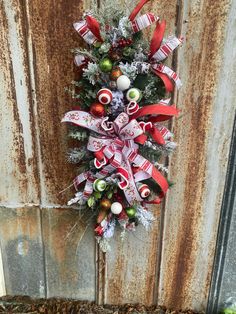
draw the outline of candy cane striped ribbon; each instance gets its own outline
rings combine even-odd
[[[139,17],[133,21],[132,20],[131,25],[133,32],[134,33],[138,32],[146,28],[152,24],[153,23],[159,20],[159,17],[157,17],[153,14],[152,13],[148,13]]]
[[[87,43],[91,45],[97,42],[98,40],[93,33],[89,29],[86,21],[80,21],[73,24],[73,25],[75,29],[79,34]]]
[[[153,67],[153,69],[164,74],[165,74],[174,81],[178,89],[182,86],[181,80],[180,79],[178,75],[178,74],[168,67],[162,64],[154,64]]]
[[[168,37],[165,43],[161,45],[160,49],[158,50],[157,51],[152,57],[154,59],[158,62],[159,62],[163,60],[168,57],[168,55],[182,43],[182,38],[178,38],[174,36],[169,36],[171,37]]]

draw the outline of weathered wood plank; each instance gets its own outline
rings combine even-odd
[[[232,41],[229,47],[226,43],[226,33],[230,34],[234,32],[232,22],[230,27],[226,27],[230,10],[230,1],[225,0],[217,3],[210,1],[183,1],[183,19],[189,22],[183,26],[186,41],[184,46],[180,51],[179,64],[180,72],[183,82],[183,87],[179,94],[178,105],[184,115],[174,124],[174,131],[179,147],[177,153],[171,158],[170,176],[175,185],[168,197],[166,207],[162,259],[160,274],[159,303],[174,308],[183,308],[187,307],[202,311],[206,308],[212,269],[219,217],[223,192],[230,140],[235,110],[235,103],[233,99],[233,87],[229,89],[228,82],[233,86],[236,78],[235,71],[230,71],[235,53]]]
[[[40,210],[35,207],[14,209],[1,207],[0,210],[0,234],[3,263],[6,286],[6,293],[9,295],[29,295],[33,297],[45,297],[44,263],[43,244],[42,245],[41,234]]]
[[[95,246],[93,230],[91,223],[91,213],[81,214],[79,211],[70,209],[43,209],[43,237],[45,245],[45,250],[46,272],[48,297],[54,296],[88,300],[95,300]]]
[[[0,116],[1,120],[0,133],[1,142],[0,151],[0,170],[1,174],[0,181],[0,204],[4,206],[7,205],[16,206],[17,204],[32,203],[38,204],[39,200],[39,188],[37,172],[37,156],[35,152],[34,130],[33,125],[32,102],[31,92],[29,84],[29,80],[28,57],[26,41],[26,22],[22,8],[19,1],[4,1],[0,2],[0,51],[1,55],[0,62],[0,85],[1,89],[0,98]]]

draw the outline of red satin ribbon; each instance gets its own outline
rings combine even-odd
[[[165,86],[167,92],[172,92],[174,89],[174,84],[173,82],[167,75],[156,70],[153,70],[154,73],[161,78]]]
[[[165,195],[169,187],[168,183],[165,177],[153,166],[152,177],[155,180],[162,190]]]
[[[157,22],[156,25],[156,27],[154,31],[150,46],[150,59],[153,56],[160,47],[163,39],[166,26],[166,22],[164,19],[161,23]]]
[[[101,42],[103,42],[103,40],[100,33],[100,25],[96,19],[91,16],[87,15],[86,18],[86,20],[88,27],[95,37]]]
[[[133,21],[144,5],[149,1],[151,0],[141,0],[131,13],[129,17],[129,20],[132,21]]]
[[[162,115],[164,120],[161,121],[167,120],[174,116],[178,115],[178,111],[175,106],[168,106],[156,104],[151,104],[153,105],[148,105],[141,108],[140,108],[138,112],[131,116],[132,119],[136,119],[147,115],[158,115],[158,118],[162,117]],[[152,122],[151,118],[148,120]]]

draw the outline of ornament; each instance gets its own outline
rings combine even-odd
[[[111,204],[112,205],[110,200],[108,199],[102,199],[100,202],[100,208],[105,211],[107,211],[111,208]]]
[[[122,211],[122,204],[118,202],[114,202],[111,206],[111,212],[116,215],[119,215]]]
[[[98,224],[94,230],[96,235],[101,237],[102,236],[104,232],[103,227]]]
[[[147,198],[150,194],[151,193],[149,188],[147,184],[141,184],[138,186],[138,190],[142,198]]]
[[[93,103],[90,107],[90,112],[93,116],[98,117],[102,117],[104,116],[106,112],[104,106],[100,103]]]
[[[105,105],[109,104],[112,100],[112,94],[111,90],[105,88],[98,90],[97,97],[98,99],[101,104]]]
[[[142,94],[140,90],[136,88],[133,88],[129,89],[126,95],[126,98],[130,101],[135,101],[137,102],[141,100],[142,96]]]
[[[112,62],[109,58],[105,58],[101,60],[99,64],[99,66],[101,70],[101,71],[106,73],[111,71],[112,70],[112,66],[113,66]]]
[[[122,72],[119,67],[117,67],[113,68],[113,70],[111,71],[111,75],[110,76],[112,80],[117,80],[122,74]]]
[[[102,179],[96,179],[93,184],[93,189],[97,192],[101,192],[105,190],[107,186],[106,181]]]
[[[122,91],[127,90],[130,86],[131,83],[129,78],[125,75],[121,75],[117,80],[117,88]]]
[[[134,218],[136,215],[136,209],[132,207],[128,207],[130,208],[126,208],[125,210],[129,218]]]

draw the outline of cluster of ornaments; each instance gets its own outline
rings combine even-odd
[[[106,73],[110,73],[110,83],[111,89],[105,88],[100,89],[97,94],[97,102],[93,103],[90,108],[90,112],[93,116],[101,118],[105,116],[107,112],[107,106],[112,102],[113,98],[113,90],[118,90],[125,93],[126,98],[127,102],[133,101],[138,102],[142,99],[142,95],[141,91],[137,88],[131,87],[131,81],[129,77],[123,74],[119,66],[113,66],[112,60],[105,58],[100,61],[99,65],[101,70]]]

